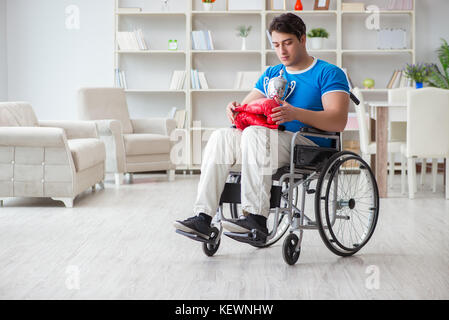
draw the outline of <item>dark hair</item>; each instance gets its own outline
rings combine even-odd
[[[298,16],[292,13],[286,13],[281,15],[274,18],[271,23],[269,28],[269,32],[271,35],[273,31],[276,31],[282,33],[294,34],[301,41],[301,37],[306,34],[306,26],[302,19]]]

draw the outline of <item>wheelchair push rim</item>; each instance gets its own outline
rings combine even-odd
[[[379,211],[379,195],[376,181],[368,164],[357,154],[347,151],[343,151],[331,157],[327,164],[323,169],[317,183],[317,190],[315,198],[315,207],[316,219],[320,235],[326,246],[334,253],[341,256],[350,256],[357,252],[369,241],[376,227]]]

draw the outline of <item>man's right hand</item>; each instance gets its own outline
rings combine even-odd
[[[234,101],[234,102],[229,103],[226,109],[226,111],[228,118],[233,125],[234,122],[234,116],[235,118],[234,108],[242,106],[238,103]]]

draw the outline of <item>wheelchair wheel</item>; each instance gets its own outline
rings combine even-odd
[[[293,265],[298,261],[300,254],[301,249],[300,246],[297,252],[295,249],[298,243],[299,239],[297,235],[293,233],[290,233],[285,239],[283,245],[283,258],[286,263],[290,265]]]
[[[203,251],[206,255],[210,257],[214,255],[217,251],[220,245],[221,239],[219,239],[217,244],[216,245],[208,243],[203,243]],[[220,233],[218,229],[214,227],[213,229],[212,227],[211,240],[215,240],[218,236],[219,238]]]
[[[334,253],[340,256],[350,256],[360,250],[371,238],[377,223],[379,211],[379,197],[377,184],[369,165],[357,154],[347,151],[343,151],[332,156],[322,170],[317,183],[315,199],[315,212],[320,236],[327,247]]]

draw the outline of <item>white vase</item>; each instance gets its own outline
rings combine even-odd
[[[243,51],[247,50],[246,43],[246,39],[245,37],[241,37],[242,41],[242,43],[241,50]]]
[[[313,50],[319,50],[323,48],[323,42],[324,38],[320,37],[314,37],[312,38],[311,39],[311,46]]]
[[[212,11],[213,7],[213,3],[207,3],[203,2],[203,7],[204,11]]]

